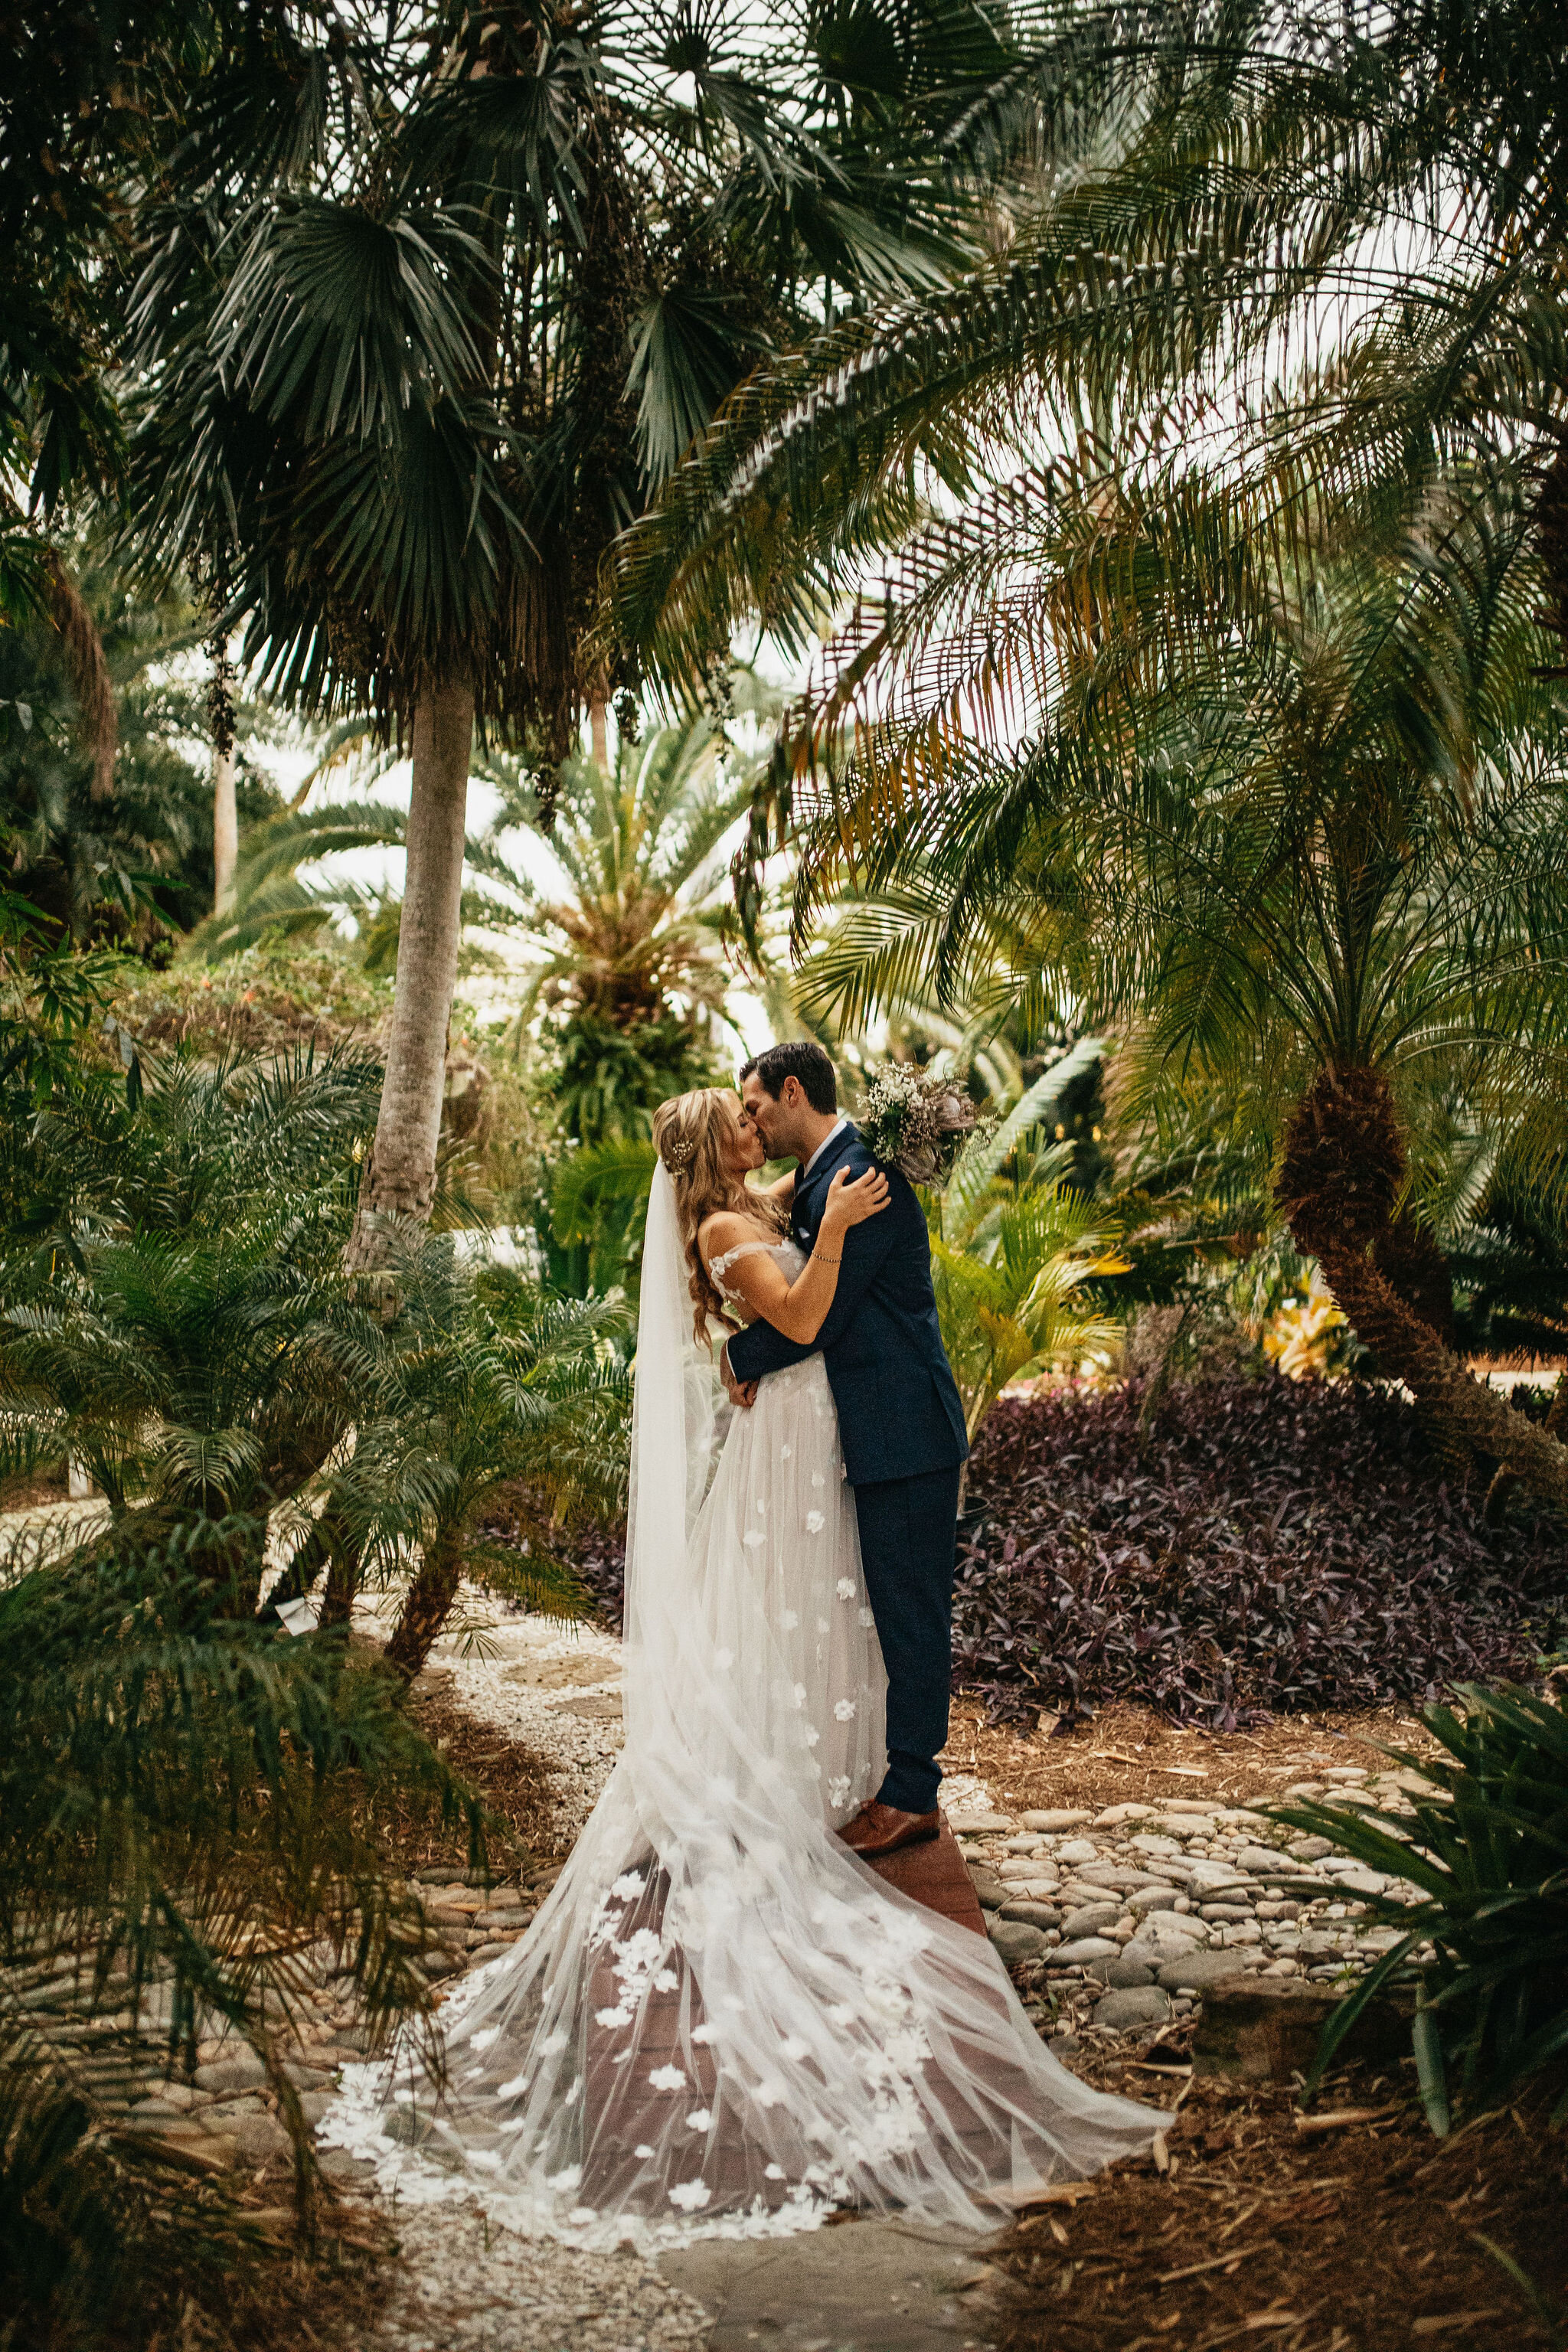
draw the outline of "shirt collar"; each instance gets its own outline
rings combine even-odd
[[[845,1130],[850,1123],[847,1116],[841,1115],[833,1128],[806,1161],[801,1172],[802,1181],[808,1177],[812,1169],[841,1132]]]

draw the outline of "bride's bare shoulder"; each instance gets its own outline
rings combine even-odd
[[[697,1241],[704,1259],[709,1262],[742,1241],[758,1237],[755,1227],[742,1214],[731,1211],[719,1211],[707,1217],[698,1229]]]

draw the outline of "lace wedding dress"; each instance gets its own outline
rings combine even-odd
[[[523,1940],[466,1980],[442,2009],[446,2079],[433,2082],[408,2047],[349,2074],[321,2138],[372,2158],[405,2198],[475,2193],[500,2223],[588,2245],[667,2242],[695,2232],[762,2235],[811,2226],[842,2202],[965,2231],[993,2228],[1008,2192],[1089,2172],[1149,2142],[1156,2125],[1147,2109],[1092,2093],[1044,2052],[989,1941],[901,1896],[850,1854],[832,1833],[880,1783],[886,1680],[861,1575],[852,1491],[845,1483],[835,1409],[820,1355],[763,1381],[753,1409],[735,1413],[713,1469],[715,1381],[708,1357],[694,1347],[672,1186],[661,1166],[649,1205],[639,1324],[627,1555],[624,1752],[562,1875]],[[775,1249],[791,1280],[802,1263],[792,1243]]]

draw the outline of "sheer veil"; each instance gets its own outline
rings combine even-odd
[[[665,2243],[697,2231],[757,2236],[812,2226],[838,2203],[902,2212],[925,2224],[983,2231],[1016,2193],[1054,2178],[1078,2177],[1149,2142],[1158,2121],[1143,2107],[1092,2093],[1043,2051],[989,1940],[909,1902],[847,1852],[827,1821],[878,1784],[881,1687],[868,1681],[869,1620],[822,1358],[772,1377],[719,1447],[713,1364],[696,1344],[673,1184],[660,1164],[647,1208],[636,1366],[626,1605],[625,1748],[605,1793],[530,1933],[510,1954],[470,1976],[445,2007],[446,2080],[429,2083],[404,2057],[353,2070],[321,2137],[370,2155],[405,2197],[474,2192],[501,2223],[586,2244]]]

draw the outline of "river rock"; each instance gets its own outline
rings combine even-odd
[[[1061,1943],[1051,1955],[1053,1966],[1079,1965],[1091,1961],[1120,1956],[1121,1948],[1112,1941],[1099,1936],[1089,1935]]]
[[[1164,2023],[1171,2016],[1171,2002],[1166,1993],[1153,1986],[1111,1990],[1097,2004],[1094,2014],[1095,2025],[1121,2032]]]
[[[1134,1948],[1127,1946],[1117,1958],[1090,1963],[1085,1975],[1114,1990],[1151,1986],[1155,1982],[1156,1971],[1152,1960],[1128,1957]]]
[[[1255,1845],[1243,1845],[1236,1858],[1238,1866],[1255,1876],[1289,1880],[1299,1876],[1299,1869],[1290,1857],[1275,1850]]]
[[[1211,1939],[1211,1930],[1200,1917],[1192,1913],[1179,1914],[1173,1911],[1160,1911],[1146,1915],[1138,1927],[1135,1940],[1142,1944],[1148,1944],[1166,1954],[1174,1949],[1206,1946]]]
[[[1201,1991],[1216,1983],[1243,1972],[1245,1956],[1239,1948],[1215,1949],[1195,1950],[1165,1960],[1159,1969],[1157,1981],[1161,1987],[1169,1991]]]
[[[1047,1834],[1063,1832],[1088,1822],[1091,1817],[1088,1811],[1055,1810],[1025,1811],[1020,1817],[1021,1825],[1026,1830]]]
[[[1145,1871],[1124,1868],[1115,1864],[1099,1862],[1080,1866],[1076,1874],[1085,1885],[1127,1891],[1160,1886],[1164,1883]]]
[[[1005,1921],[1020,1923],[1043,1931],[1058,1928],[1061,1925],[1061,1913],[1052,1906],[1031,1900],[1007,1902],[1001,1907],[1001,1916]]]
[[[1100,1860],[1100,1849],[1091,1841],[1082,1838],[1066,1841],[1056,1852],[1058,1862],[1071,1864],[1091,1864]]]
[[[1092,1936],[1114,1926],[1122,1915],[1120,1903],[1104,1903],[1089,1905],[1067,1911],[1062,1921],[1064,1934],[1070,1938]]]
[[[1009,1891],[995,1874],[983,1865],[970,1864],[969,1873],[977,1899],[984,1909],[998,1912],[1009,1898]]]
[[[236,2092],[261,2086],[266,2081],[266,2070],[259,2057],[247,2047],[241,2047],[232,2054],[196,2068],[194,2079],[198,2090],[215,2093]]]
[[[1152,1885],[1139,1889],[1131,1894],[1126,1907],[1134,1919],[1142,1920],[1152,1912],[1168,1912],[1173,1909],[1177,1897],[1175,1890],[1170,1886]]]
[[[1005,1966],[1013,1968],[1045,1957],[1048,1949],[1044,1933],[1035,1927],[993,1915],[987,1920],[987,1933]]]

